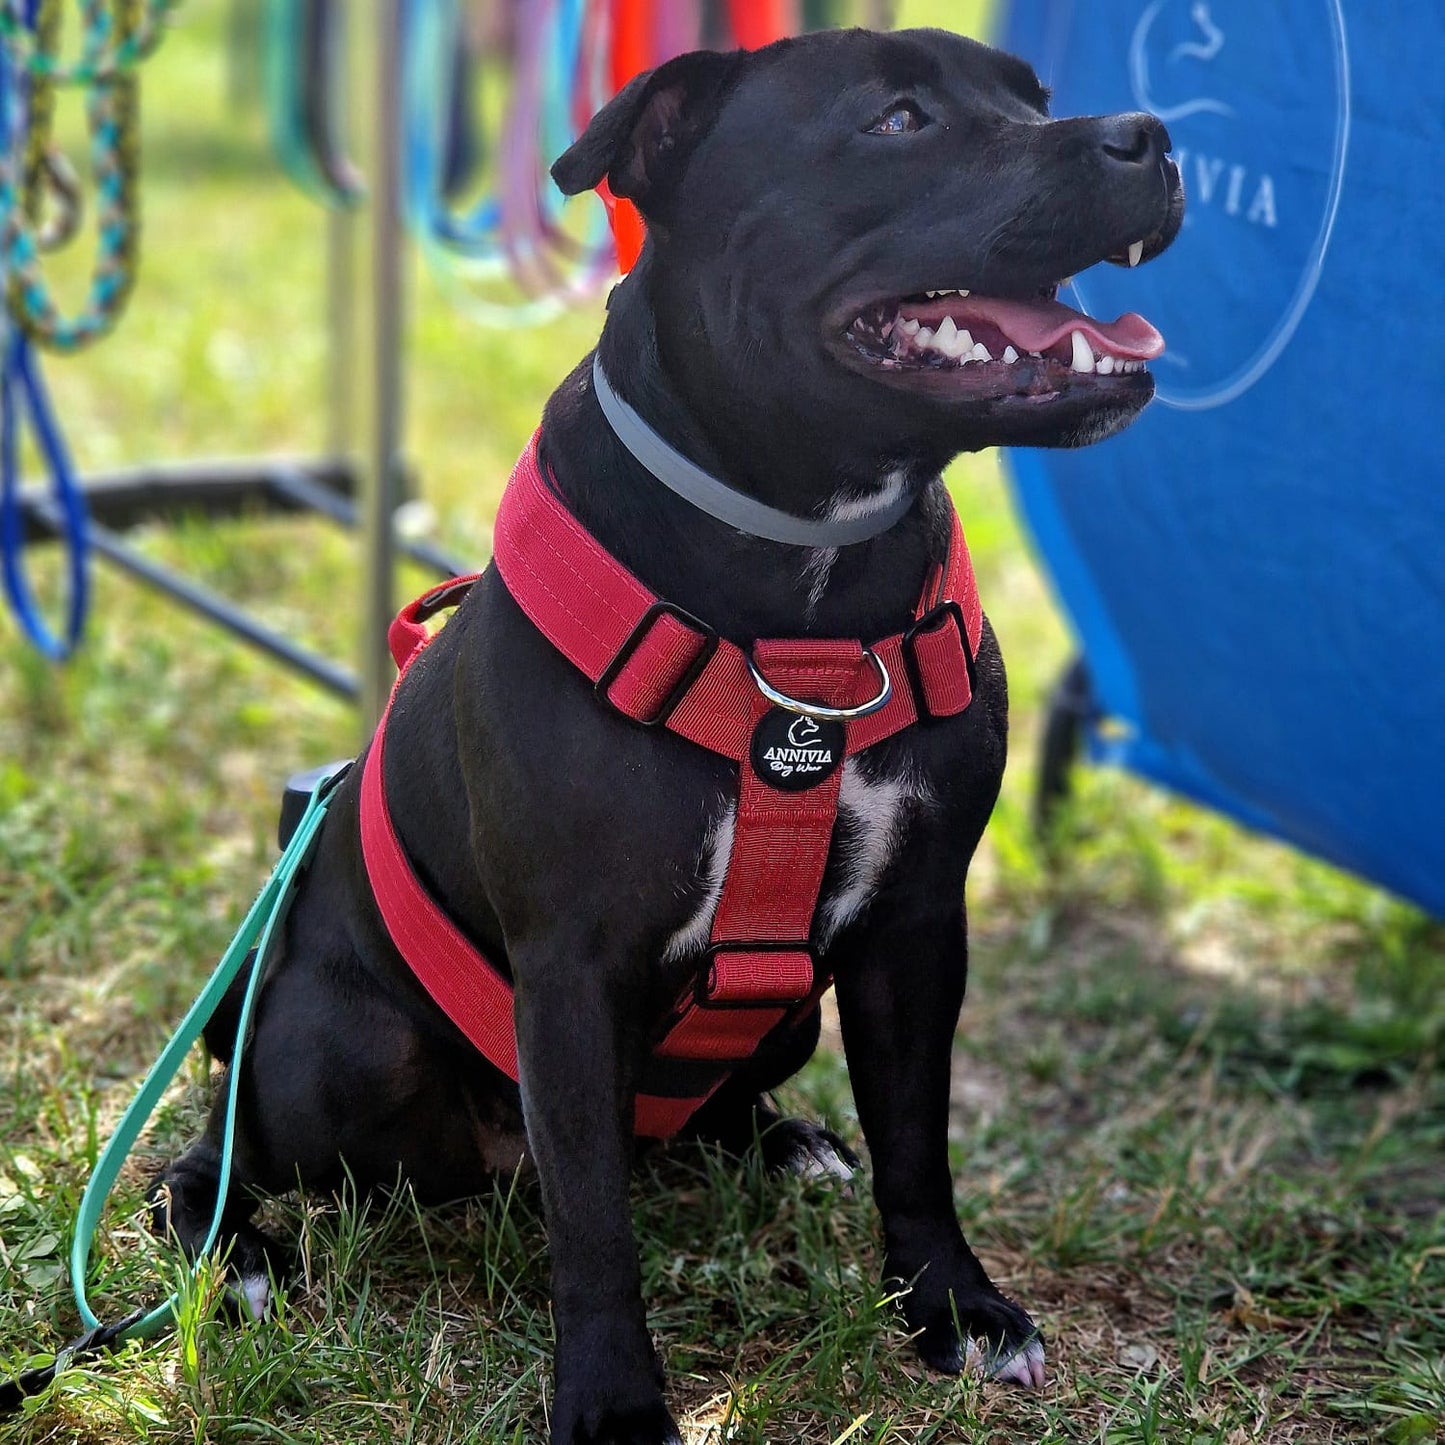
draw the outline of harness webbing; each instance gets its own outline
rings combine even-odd
[[[635,1127],[640,1134],[664,1138],[676,1132],[737,1065],[752,1055],[772,1031],[789,1026],[811,1008],[832,980],[818,965],[811,943],[813,921],[837,815],[842,769],[835,765],[814,786],[784,792],[759,774],[752,755],[752,736],[772,707],[754,682],[745,652],[684,611],[658,599],[582,527],[542,476],[535,434],[513,472],[496,521],[494,562],[506,586],[535,626],[593,682],[601,699],[637,723],[668,728],[739,763],[739,794],[732,846],[704,962],[658,1027],[636,1100]],[[362,848],[371,885],[393,942],[436,1002],[486,1058],[514,1080],[518,1076],[511,984],[457,927],[417,878],[389,815],[384,783],[385,715],[364,763],[361,799]],[[955,514],[948,560],[930,571],[912,628],[870,645],[896,683],[879,710],[844,723],[844,754],[853,755],[918,721],[957,714],[969,705],[982,616],[963,534]],[[816,705],[853,708],[875,696],[880,672],[857,640],[759,640],[751,650],[752,663],[773,688]],[[459,578],[427,593],[396,618],[389,639],[401,676],[430,639],[426,619],[459,602],[476,578]]]

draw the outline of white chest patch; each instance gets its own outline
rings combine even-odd
[[[709,827],[702,846],[698,871],[706,886],[705,894],[693,916],[670,936],[663,950],[663,961],[668,962],[684,957],[705,947],[709,942],[713,920],[720,898],[733,843],[737,803],[728,800]]]
[[[908,770],[894,777],[865,778],[855,758],[844,763],[839,795],[839,835],[844,849],[841,874],[835,887],[820,899],[814,932],[818,947],[825,947],[866,909],[905,836],[908,816],[913,805],[932,806],[932,796],[925,782]],[[707,890],[691,918],[671,935],[664,949],[664,962],[679,959],[707,946],[730,857],[736,820],[736,804],[729,801],[710,825],[702,847],[698,872]]]
[[[906,485],[906,476],[902,470],[895,470],[884,475],[877,491],[861,497],[835,497],[826,514],[829,521],[849,521],[870,516],[893,505]],[[804,563],[803,574],[808,591],[804,609],[807,620],[811,622],[816,615],[838,555],[838,548],[811,548]]]

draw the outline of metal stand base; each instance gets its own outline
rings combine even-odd
[[[320,515],[349,531],[362,530],[362,516],[354,498],[359,489],[356,470],[344,460],[222,460],[129,469],[92,477],[83,486],[90,517],[89,542],[95,554],[334,693],[354,703],[363,700],[357,673],[306,649],[262,623],[219,594],[155,562],[121,536],[131,527],[193,512],[214,518],[271,513]],[[53,540],[61,534],[62,521],[51,496],[37,488],[28,486],[20,491],[22,535],[27,543]],[[445,578],[473,569],[429,543],[396,537],[389,539],[394,550]]]

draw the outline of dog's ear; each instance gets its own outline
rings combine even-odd
[[[563,193],[570,196],[595,187],[605,176],[614,195],[635,201],[645,214],[659,187],[676,177],[689,152],[709,127],[742,58],[740,54],[698,51],[682,55],[635,77],[593,117],[584,133],[552,166],[551,175]]]

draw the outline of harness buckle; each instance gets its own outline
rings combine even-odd
[[[938,717],[929,706],[926,689],[917,654],[916,644],[920,636],[934,632],[943,626],[946,620],[951,619],[956,629],[968,676],[970,698],[977,693],[976,659],[970,646],[966,625],[960,605],[954,600],[946,600],[934,606],[905,631],[902,637],[901,651],[910,686],[913,693],[918,720],[922,723],[934,722]]]
[[[719,647],[720,640],[716,631],[681,607],[659,599],[646,610],[595,683],[594,691],[600,700],[622,716],[646,728],[658,728],[664,726],[689,689],[709,663]],[[668,615],[702,637],[702,644],[695,655],[682,671],[677,681],[651,717],[638,717],[616,704],[609,695],[612,685],[651,632],[654,623],[661,615]]]
[[[793,941],[726,941],[714,943],[706,950],[704,967],[699,971],[694,986],[694,1002],[698,1008],[710,1011],[742,1010],[761,1007],[775,1008],[798,1004],[812,992],[816,975],[816,960],[808,940]],[[791,961],[769,971],[765,979],[747,976],[747,970],[729,969],[725,955],[763,954],[792,956]]]

